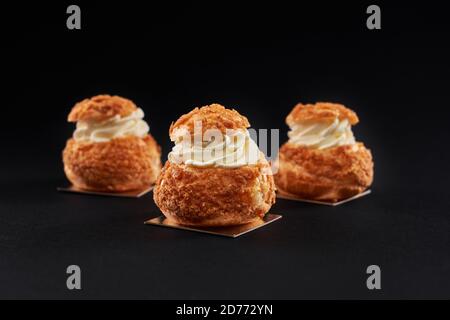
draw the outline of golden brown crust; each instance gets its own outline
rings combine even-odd
[[[212,104],[200,108],[196,108],[190,112],[180,117],[176,122],[171,124],[169,132],[171,139],[175,141],[174,134],[178,129],[185,128],[192,134],[194,133],[194,126],[195,122],[201,121],[202,127],[202,133],[210,129],[217,129],[224,133],[229,129],[237,130],[238,129],[247,129],[250,125],[247,118],[243,116],[233,109],[227,109],[221,105],[217,104]]]
[[[355,195],[362,192],[370,186],[373,180],[373,164],[371,152],[361,143],[350,145],[341,146],[318,150],[287,143],[280,148],[279,159],[279,167],[275,179],[277,187],[280,190],[305,199],[328,201],[338,201]]]
[[[290,126],[297,123],[307,121],[332,121],[337,118],[340,120],[347,119],[351,125],[357,124],[359,120],[355,112],[345,107],[344,105],[333,103],[319,102],[315,104],[297,104],[286,118],[286,123]]]
[[[161,167],[160,157],[161,153],[160,148],[151,135],[147,135],[146,137],[142,138],[131,136],[113,139],[108,142],[95,143],[77,142],[73,139],[69,139],[63,154],[64,169],[67,177],[74,185],[82,189],[99,191],[116,192],[121,192],[140,189],[154,184],[160,171]]]
[[[115,116],[118,115],[125,117],[137,110],[136,105],[131,100],[117,96],[103,95],[98,95],[89,99],[85,99],[82,101],[75,104],[68,117],[68,122],[87,121],[102,121]]]
[[[167,161],[157,181],[154,191],[154,198],[155,202],[167,218],[179,224],[198,226],[218,226],[237,225],[251,222],[265,215],[275,201],[275,186],[272,174],[266,174],[270,168],[267,162],[264,158],[258,165],[235,168],[220,168],[214,167],[204,168],[175,164]]]

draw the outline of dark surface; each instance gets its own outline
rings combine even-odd
[[[450,176],[448,85],[449,63],[448,21],[438,5],[419,6],[400,4],[396,7],[382,6],[383,30],[372,32],[365,28],[365,5],[328,6],[324,3],[300,8],[226,5],[167,8],[138,5],[82,5],[83,29],[76,33],[65,29],[65,5],[8,9],[4,63],[8,85],[4,93],[2,131],[3,142],[0,175],[0,298],[168,298],[193,299],[226,298],[450,298],[450,228],[448,183]],[[254,128],[280,128],[282,141],[286,139],[285,117],[296,102],[333,101],[344,103],[357,112],[362,122],[354,128],[355,135],[373,151],[375,162],[375,178],[372,195],[335,208],[278,200],[271,212],[285,215],[281,220],[236,240],[142,225],[145,219],[160,215],[150,194],[136,200],[57,193],[56,187],[65,183],[60,154],[74,127],[65,121],[74,102],[99,93],[119,94],[134,100],[145,111],[152,133],[162,146],[164,161],[171,146],[167,132],[171,122],[194,107],[213,102],[235,108],[248,117]],[[82,269],[82,292],[66,290],[66,266],[77,263]],[[382,291],[373,292],[366,289],[366,266],[378,264],[382,271]]]

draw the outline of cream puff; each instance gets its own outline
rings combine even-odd
[[[356,142],[350,126],[357,124],[359,120],[356,114],[351,110],[340,104],[328,103],[317,103],[315,104],[297,104],[286,118],[286,122],[290,128],[289,139],[280,149],[279,156],[279,166],[275,178],[277,189],[281,192],[301,198],[308,199],[334,202],[351,197],[366,190],[371,184],[373,180],[373,162],[371,152],[360,142]]]
[[[175,144],[157,181],[154,191],[154,200],[163,213],[170,221],[189,226],[225,226],[246,224],[261,218],[268,212],[275,200],[275,187],[270,165],[256,144],[251,138],[247,129],[250,125],[247,118],[234,111],[217,104],[207,106],[197,108],[179,118],[170,128],[170,138]]]
[[[154,184],[161,169],[160,148],[154,139],[149,133],[149,125],[143,120],[144,112],[130,100],[117,96],[99,95],[89,99],[85,99],[74,106],[68,117],[68,122],[76,122],[76,129],[72,138],[68,140],[63,153],[64,170],[67,177],[75,187],[87,190],[109,192],[122,192],[141,189]]]

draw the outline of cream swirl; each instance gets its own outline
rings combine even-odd
[[[101,122],[91,121],[78,121],[73,137],[76,141],[91,142],[106,142],[119,137],[129,136],[144,137],[149,131],[149,125],[143,120],[144,114],[143,110],[139,108],[128,116],[122,117],[119,115]]]
[[[355,143],[355,140],[352,132],[350,123],[347,119],[341,120],[337,118],[332,122],[314,122],[310,121],[301,123],[297,123],[291,127],[291,131],[288,134],[290,143],[320,149],[344,145],[351,145]]]
[[[251,138],[247,130],[234,130],[224,135],[218,130],[208,130],[202,135],[193,136],[193,144],[190,133],[181,137],[175,141],[175,145],[168,156],[170,162],[178,164],[183,164],[199,167],[207,167],[211,166],[229,168],[234,168],[249,165],[256,164],[258,160],[260,152],[257,145]]]

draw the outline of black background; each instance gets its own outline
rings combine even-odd
[[[382,10],[382,30],[371,31],[366,28],[366,8],[370,3],[331,3],[321,1],[311,4],[213,3],[146,5],[140,2],[108,3],[80,3],[82,14],[82,31],[69,31],[66,27],[66,3],[4,6],[2,19],[3,83],[0,215],[0,298],[96,298],[231,299],[362,298],[450,298],[449,148],[449,25],[442,4],[401,2],[390,5],[378,2]],[[117,94],[131,99],[144,110],[152,133],[163,148],[163,161],[171,147],[168,135],[169,123],[195,107],[216,102],[235,108],[248,117],[254,128],[279,128],[283,142],[286,138],[285,117],[297,102],[333,101],[343,103],[358,113],[361,123],[354,128],[355,136],[371,149],[375,159],[375,179],[371,196],[334,208],[278,200],[271,212],[284,214],[284,218],[270,226],[234,240],[142,225],[144,220],[160,214],[149,194],[138,200],[86,196],[56,193],[56,187],[65,183],[60,154],[75,126],[66,122],[67,115],[76,101],[101,93]],[[67,291],[65,269],[70,263],[82,267],[82,291]],[[378,264],[382,270],[382,291],[369,291],[366,287],[366,266]]]

